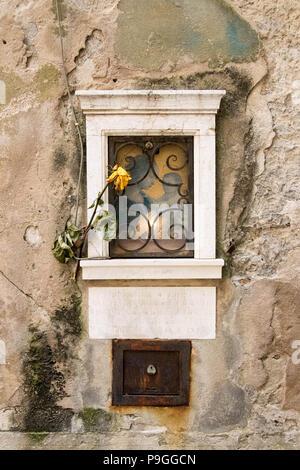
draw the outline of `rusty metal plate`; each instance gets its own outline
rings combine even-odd
[[[164,341],[126,340],[113,340],[113,397],[112,404],[117,406],[124,405],[147,406],[168,406],[189,405],[190,374],[190,363],[191,345],[190,341],[168,340]]]

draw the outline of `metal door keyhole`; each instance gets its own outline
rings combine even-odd
[[[150,375],[155,375],[157,371],[155,366],[153,364],[149,364],[151,365],[148,365],[147,370],[147,374]]]

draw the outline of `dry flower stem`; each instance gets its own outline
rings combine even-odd
[[[76,264],[75,270],[73,276],[73,280],[75,280],[76,281],[78,273],[80,261],[81,256],[82,258],[82,253],[83,249],[86,239],[88,233],[92,226],[93,221],[98,207],[99,202],[110,183],[111,182],[107,182],[104,188],[101,193],[100,192],[96,200],[94,209],[92,215],[86,228],[84,232],[82,243],[80,247],[79,255]]]

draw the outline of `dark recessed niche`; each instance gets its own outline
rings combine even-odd
[[[113,340],[113,395],[112,404],[116,406],[176,406],[189,404],[190,376],[190,365],[191,345],[190,341],[176,340],[155,341],[149,340]]]

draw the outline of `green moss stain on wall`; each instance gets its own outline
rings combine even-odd
[[[22,92],[23,88],[24,88],[24,84],[20,78],[16,75],[13,73],[7,73],[4,69],[0,69],[0,80],[4,82],[5,86],[5,103],[1,104],[0,105],[0,112],[11,101],[12,97],[13,98]]]
[[[4,82],[6,91],[5,92],[5,104],[0,104],[0,112],[10,103],[12,99],[17,98],[23,94],[24,95],[30,92],[36,93],[37,99],[41,102],[56,97],[58,94],[59,88],[58,88],[60,76],[60,72],[53,64],[45,64],[35,74],[33,79],[30,83],[22,81],[16,74],[7,72],[0,68],[0,80]],[[5,117],[5,118],[7,122],[7,117]]]
[[[121,60],[125,60],[135,67],[150,70],[157,70],[170,61],[174,63],[183,58],[189,61],[206,62],[212,67],[231,62],[245,62],[253,60],[258,54],[260,45],[257,33],[252,29],[250,25],[222,0],[138,0],[120,0],[119,5],[120,13],[118,19],[118,28],[116,42],[116,51]]]
[[[29,330],[31,334],[28,350],[25,353],[23,362],[24,388],[28,403],[27,411],[24,418],[24,430],[36,432],[51,431],[56,431],[68,428],[73,414],[71,410],[64,409],[56,405],[56,402],[66,396],[65,389],[65,379],[63,374],[59,369],[59,365],[56,360],[55,353],[49,343],[46,333],[31,325]]]
[[[38,70],[34,78],[35,87],[37,91],[40,96],[41,100],[43,100],[53,97],[57,91],[57,87],[60,75],[60,73],[56,67],[51,64],[46,64]]]
[[[113,415],[101,409],[85,408],[79,414],[79,416],[82,420],[84,427],[85,432],[96,432],[101,430],[103,432],[111,432],[114,428],[114,419]],[[117,431],[117,426],[116,429]]]
[[[69,430],[72,417],[74,413],[71,409],[62,407],[58,404],[60,400],[66,397],[67,393],[65,389],[66,379],[71,368],[71,364],[75,357],[74,351],[82,332],[81,307],[81,298],[78,292],[72,294],[67,298],[55,310],[51,318],[51,329],[43,332],[38,326],[30,325],[29,330],[30,338],[28,347],[24,354],[23,361],[23,368],[25,399],[25,409],[23,430],[35,433],[39,433]],[[39,439],[38,434],[33,434],[33,438]]]

